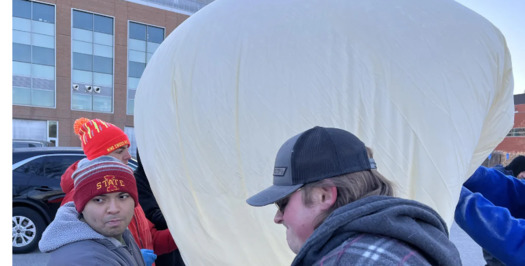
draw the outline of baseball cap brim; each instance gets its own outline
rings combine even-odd
[[[299,189],[304,184],[296,184],[298,185],[286,186],[281,186],[273,185],[266,189],[254,195],[246,200],[247,203],[252,206],[264,206],[275,202],[289,195]]]

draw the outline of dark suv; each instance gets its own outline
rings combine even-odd
[[[85,158],[83,151],[80,147],[42,147],[38,148],[23,148],[13,149],[13,164],[12,168],[13,172],[13,184],[12,243],[13,253],[23,253],[33,251],[37,246],[43,232],[49,223],[53,220],[62,200],[65,195],[60,186],[61,176],[69,166],[78,160]],[[137,166],[136,160],[130,160],[128,164],[135,170]]]

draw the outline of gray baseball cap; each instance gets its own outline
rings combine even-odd
[[[274,167],[273,180],[273,185],[266,189],[254,195],[246,200],[249,205],[256,206],[264,206],[275,202],[289,195],[306,184],[328,178],[350,173],[368,170],[375,168],[375,163],[368,157],[366,148],[363,142],[350,132],[341,129],[333,128],[327,128],[316,126],[293,137],[288,140],[282,145],[277,154]]]

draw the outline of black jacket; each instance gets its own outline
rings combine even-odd
[[[148,220],[152,222],[157,230],[163,230],[168,228],[168,227],[161,210],[152,191],[148,180],[141,162],[138,150],[137,151],[138,168],[134,171],[139,197],[139,202]],[[158,266],[174,266],[185,265],[180,254],[179,249],[178,249],[170,253],[158,256],[154,263]]]

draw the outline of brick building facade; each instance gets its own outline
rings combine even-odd
[[[58,146],[80,146],[80,142],[73,132],[73,123],[78,117],[99,118],[114,124],[123,129],[129,135],[134,147],[134,123],[133,108],[135,91],[142,71],[158,46],[171,32],[192,14],[183,10],[179,12],[123,0],[41,0],[37,1],[13,0],[13,139],[39,139],[53,142]]]
[[[512,129],[502,142],[496,147],[489,157],[484,163],[484,165],[489,166],[493,166],[497,164],[507,165],[509,163],[518,155],[525,155],[525,94],[518,94],[514,96],[515,111],[514,124]]]

